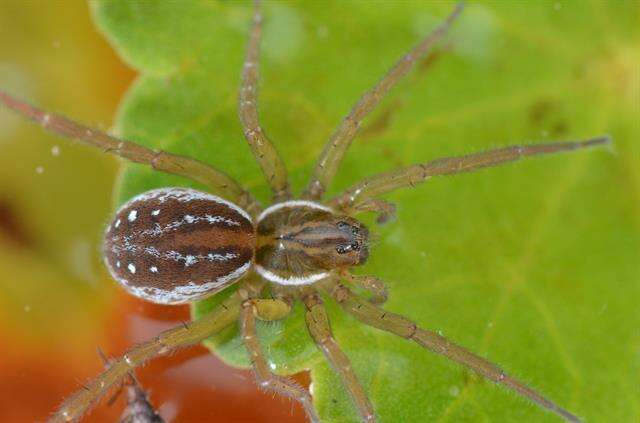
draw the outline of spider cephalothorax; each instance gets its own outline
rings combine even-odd
[[[209,187],[220,196],[185,188],[162,188],[140,194],[121,207],[105,232],[104,257],[112,276],[132,294],[154,302],[172,304],[188,302],[211,295],[232,284],[239,284],[234,293],[199,320],[165,331],[149,341],[136,346],[119,359],[111,361],[105,371],[67,400],[53,416],[52,422],[79,419],[94,402],[129,375],[130,371],[153,357],[200,342],[237,321],[260,386],[300,401],[311,421],[319,421],[310,393],[287,379],[272,374],[256,334],[256,316],[268,321],[286,318],[293,301],[302,300],[306,308],[305,320],[310,335],[341,377],[363,421],[375,421],[374,409],[348,360],[333,337],[321,294],[331,297],[345,310],[363,323],[406,338],[431,351],[463,365],[568,420],[578,422],[578,418],[486,360],[399,315],[383,310],[379,305],[388,296],[383,282],[374,276],[354,276],[348,270],[367,261],[369,230],[353,216],[362,212],[379,212],[379,223],[393,215],[394,206],[376,197],[399,188],[414,186],[435,176],[449,175],[507,163],[526,157],[574,150],[609,143],[607,136],[593,139],[509,147],[457,157],[444,158],[369,177],[328,201],[322,198],[361,123],[385,95],[444,34],[463,8],[459,5],[444,22],[400,60],[378,84],[363,95],[326,144],[307,187],[299,200],[292,197],[284,164],[259,125],[257,107],[258,54],[262,19],[257,0],[243,73],[238,105],[244,134],[273,192],[274,204],[263,210],[248,191],[226,174],[195,159],[149,149],[132,142],[121,140],[35,107],[0,91],[0,102],[55,133],[80,140],[156,170],[188,177]],[[370,301],[358,297],[344,282],[372,292]]]
[[[256,267],[259,274],[271,281],[285,285],[304,285],[327,278],[331,270],[363,264],[368,256],[368,230],[361,222],[347,215],[336,215],[330,208],[308,201],[291,201],[272,206],[260,215],[257,228],[258,241],[256,255]]]

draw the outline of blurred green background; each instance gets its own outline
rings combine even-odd
[[[366,270],[384,277],[391,287],[390,310],[399,311],[485,355],[591,421],[638,421],[640,417],[640,162],[640,15],[638,1],[471,2],[447,44],[409,76],[369,120],[348,156],[334,190],[376,170],[523,141],[582,137],[609,132],[615,139],[614,153],[595,151],[525,163],[456,178],[434,180],[425,186],[391,195],[400,204],[398,221],[376,230],[380,237]],[[103,154],[42,133],[39,129],[0,109],[0,334],[6,346],[0,351],[0,422],[41,420],[76,384],[101,369],[94,348],[99,345],[112,355],[187,316],[187,309],[149,306],[124,296],[104,274],[98,253],[101,232],[110,215],[117,161]],[[257,168],[241,139],[235,111],[235,94],[249,16],[245,2],[141,2],[100,2],[101,24],[129,65],[148,74],[132,88],[120,112],[117,128],[132,139],[196,156],[229,171],[264,198],[266,192]],[[266,127],[290,167],[295,187],[300,189],[323,142],[360,93],[371,85],[391,62],[452,7],[450,2],[271,2],[266,8],[262,113]],[[14,94],[96,126],[110,127],[121,97],[135,77],[96,31],[85,2],[4,1],[0,7],[0,84]],[[371,391],[376,410],[390,421],[553,421],[553,417],[402,341],[366,329],[331,308],[335,331]],[[142,377],[166,412],[183,421],[219,420],[283,421],[302,418],[286,403],[256,394],[249,372],[232,370],[198,349],[146,367]],[[281,370],[312,367],[321,411],[331,422],[353,421],[353,410],[335,378],[307,340],[298,316],[262,330],[275,364]],[[185,181],[129,167],[121,199],[145,188]],[[228,361],[242,361],[242,350],[232,332],[220,337],[221,353]],[[101,406],[91,420],[112,422],[120,408]],[[260,407],[245,407],[260,399]]]

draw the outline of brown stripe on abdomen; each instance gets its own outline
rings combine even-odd
[[[253,225],[248,215],[236,206],[217,197],[194,190],[170,188],[150,191],[131,200],[120,209],[106,232],[104,248],[105,260],[114,278],[135,295],[158,303],[183,303],[211,294],[227,286],[245,273],[251,264],[255,245],[255,235]]]

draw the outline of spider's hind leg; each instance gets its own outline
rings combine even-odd
[[[26,102],[19,100],[0,89],[0,103],[29,119],[39,124],[46,130],[56,135],[81,141],[110,153],[137,163],[147,165],[156,170],[185,177],[209,186],[214,192],[237,204],[253,214],[259,213],[260,207],[253,197],[236,181],[228,175],[200,161],[191,158],[162,151],[153,150],[130,141],[121,140],[101,131],[80,124],[61,115],[45,111]]]
[[[277,320],[283,318],[290,310],[290,305],[282,300],[274,299],[250,299],[242,303],[241,320],[242,338],[250,357],[258,385],[265,390],[269,390],[289,397],[297,401],[303,406],[309,420],[313,423],[321,422],[312,404],[312,398],[308,391],[298,385],[293,381],[287,378],[275,375],[270,370],[266,359],[260,346],[256,331],[256,316],[266,320]]]
[[[140,344],[131,349],[119,359],[110,362],[107,369],[66,400],[49,421],[49,423],[58,423],[78,420],[87,410],[111,388],[122,382],[134,368],[138,367],[153,358],[187,346],[197,344],[213,334],[233,323],[237,318],[240,312],[240,306],[243,299],[239,292],[259,293],[264,284],[261,282],[243,283],[243,288],[234,293],[215,309],[198,320],[178,326],[163,332],[151,340]]]
[[[341,306],[347,312],[366,324],[416,342],[421,346],[435,353],[442,355],[451,360],[463,365],[490,380],[505,387],[534,402],[570,422],[580,422],[579,418],[556,404],[522,382],[508,375],[496,365],[441,336],[437,333],[419,328],[416,324],[402,316],[384,310],[356,296],[346,286],[337,283],[328,286],[328,291]]]
[[[291,195],[285,165],[274,146],[267,137],[259,122],[257,99],[257,95],[259,75],[259,52],[262,33],[262,16],[260,6],[260,0],[254,0],[254,9],[251,33],[242,72],[242,80],[239,95],[239,116],[243,129],[244,135],[256,159],[270,186],[276,202],[289,199]]]

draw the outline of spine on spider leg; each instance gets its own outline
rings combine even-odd
[[[501,368],[485,359],[450,341],[437,333],[419,328],[416,324],[402,316],[381,309],[355,296],[349,289],[337,283],[330,291],[332,295],[341,306],[348,312],[364,323],[382,330],[390,332],[415,342],[427,349],[465,366],[494,382],[503,385],[571,422],[580,422],[579,418],[557,405],[523,383],[505,373]]]

